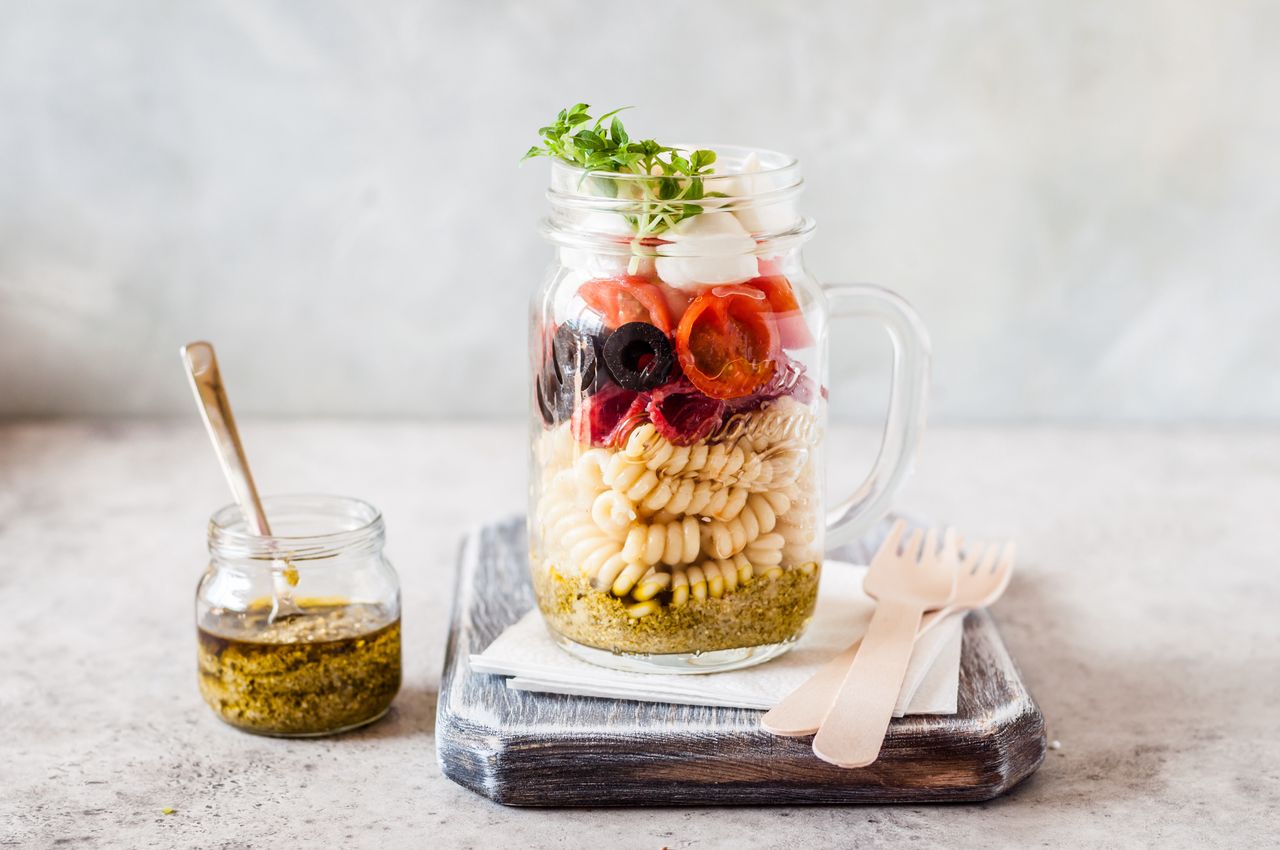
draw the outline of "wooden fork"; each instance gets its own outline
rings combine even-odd
[[[956,594],[951,603],[942,609],[928,613],[923,617],[919,635],[923,634],[952,613],[987,607],[1000,598],[1010,581],[1015,561],[1016,548],[1012,540],[1002,544],[976,545],[966,550],[960,558],[957,574]]]
[[[777,735],[797,737],[814,734],[829,711],[861,646],[861,637],[827,663],[808,680],[762,717],[761,722],[765,729]],[[915,560],[901,550],[906,523],[899,519],[891,528],[884,541],[871,560],[869,570],[891,569]],[[920,546],[919,531],[913,538],[916,551]]]
[[[948,528],[941,551],[936,529],[924,535],[915,530],[899,556],[874,560],[864,580],[864,591],[878,602],[864,638],[828,714],[821,723],[813,742],[813,751],[819,758],[842,767],[861,767],[872,763],[878,757],[905,675],[924,611],[946,607],[954,597],[957,580],[957,534]]]
[[[976,545],[965,552],[961,559],[957,580],[956,596],[948,606],[940,611],[927,613],[924,617],[917,640],[934,626],[942,622],[952,614],[988,607],[996,602],[1003,594],[1012,576],[1015,560],[1015,547],[1013,541],[1007,541],[1003,544]],[[905,712],[923,681],[915,681],[911,688],[900,693],[895,709],[895,716]]]
[[[861,644],[861,637],[825,664],[808,680],[762,717],[761,722],[765,729],[777,735],[796,737],[814,734],[829,711]],[[1014,565],[1014,547],[1011,541],[1002,547],[991,545],[969,547],[959,559],[955,597],[946,607],[924,613],[916,640],[953,613],[985,607],[1000,597],[1008,583]],[[902,530],[896,526],[884,545],[897,550]]]

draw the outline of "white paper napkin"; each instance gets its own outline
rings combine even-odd
[[[668,703],[733,707],[767,710],[809,678],[824,663],[864,633],[875,605],[861,590],[865,568],[830,559],[824,564],[816,612],[804,636],[789,653],[759,666],[729,672],[700,675],[648,674],[609,670],[572,657],[554,644],[537,609],[529,612],[495,639],[482,653],[470,657],[473,672],[509,676],[508,687],[522,690]],[[919,640],[913,654],[895,714],[955,714],[957,700],[963,615],[952,615]]]

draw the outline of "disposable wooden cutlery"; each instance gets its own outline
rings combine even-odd
[[[951,615],[990,606],[1002,596],[1012,576],[1015,560],[1015,545],[1011,540],[1001,544],[975,545],[967,549],[960,559],[955,598],[947,607],[939,611],[926,613],[917,640],[935,626],[949,619]],[[895,716],[904,713],[922,684],[922,679],[911,683],[905,683],[894,712]]]
[[[861,645],[833,703],[814,738],[813,751],[821,759],[843,767],[862,767],[877,759],[902,684],[924,612],[947,606],[955,595],[958,539],[954,529],[947,529],[941,550],[936,530],[923,534],[915,530],[900,553],[889,547],[887,556],[874,558],[864,581],[864,591],[878,603]]]
[[[959,559],[955,596],[946,607],[924,613],[916,640],[952,614],[984,607],[994,603],[1003,593],[1012,574],[1014,563],[1014,543],[1008,542],[1001,546],[993,544],[969,546]],[[815,734],[828,713],[862,642],[861,637],[830,660],[799,688],[790,694],[762,718],[763,727],[774,734],[796,737]],[[881,548],[898,547],[903,526],[899,523]]]

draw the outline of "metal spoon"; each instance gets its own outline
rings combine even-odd
[[[250,470],[221,378],[213,346],[209,342],[197,341],[182,347],[180,352],[186,366],[190,383],[207,430],[225,477],[254,534],[263,537],[271,537],[271,531]],[[272,606],[268,622],[304,613],[291,597],[291,583],[296,583],[297,571],[287,558],[282,558],[284,569],[272,569]]]

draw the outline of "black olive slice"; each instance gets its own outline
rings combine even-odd
[[[552,343],[554,367],[557,375],[563,384],[570,387],[579,386],[589,394],[599,389],[600,365],[602,358],[602,345],[598,336],[583,331],[571,324],[563,324],[558,329]]]
[[[605,343],[603,352],[605,365],[615,381],[624,388],[639,392],[647,391],[665,383],[671,375],[676,362],[674,349],[667,335],[653,325],[643,322],[630,322],[614,330]]]
[[[536,401],[541,417],[545,425],[552,426],[558,424],[558,421],[554,405],[549,402],[547,398],[547,394],[544,388],[546,382],[544,375],[537,375],[534,380]]]
[[[548,426],[554,426],[569,419],[572,414],[574,402],[574,392],[572,386],[563,384],[557,376],[552,364],[548,363],[541,374],[534,376],[536,402],[543,422]]]

